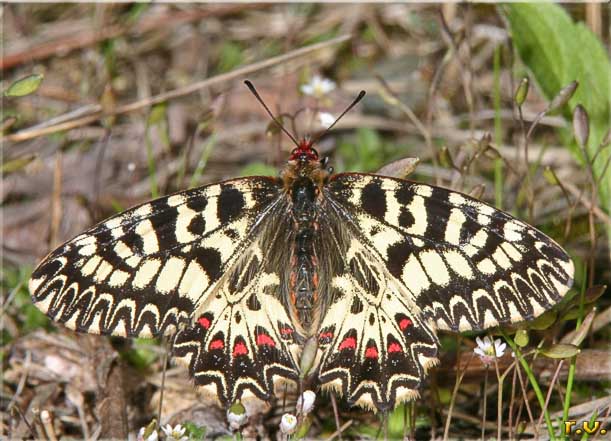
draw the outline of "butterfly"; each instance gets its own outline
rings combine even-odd
[[[196,386],[224,406],[247,399],[270,401],[283,385],[305,383],[342,395],[348,404],[375,410],[391,409],[401,403],[415,399],[429,369],[438,362],[438,330],[473,331],[532,319],[556,304],[572,285],[574,266],[566,252],[548,236],[511,215],[464,194],[439,187],[391,177],[362,173],[333,173],[308,137],[298,141],[280,125],[296,144],[278,178],[257,176],[232,179],[176,193],[133,207],[98,224],[51,252],[33,272],[29,285],[34,304],[54,320],[75,331],[126,337],[151,337],[174,334],[173,356],[186,365]],[[245,82],[273,119],[277,122],[250,82]],[[363,93],[349,106],[343,115],[363,97]]]

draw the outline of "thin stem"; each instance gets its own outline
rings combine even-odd
[[[571,398],[574,381],[576,366],[576,356],[572,356],[571,360],[568,373],[565,397],[563,408],[563,421],[568,421],[568,417],[569,413]],[[581,325],[583,318],[583,314],[584,300],[586,284],[586,278],[584,278],[582,284],[581,290],[580,309],[579,314],[577,318],[576,325],[576,330],[578,330]],[[562,439],[565,439],[563,431],[561,434]]]
[[[481,437],[482,441],[486,440],[485,439],[485,427],[486,419],[487,403],[487,399],[488,379],[489,373],[488,366],[486,366],[485,373],[483,391],[483,400],[482,407],[483,405],[482,414],[482,418]]]
[[[333,408],[336,427],[337,431],[336,432],[339,440],[342,441],[341,428],[339,414],[336,399],[334,393],[330,394],[332,406]]]
[[[466,368],[462,369],[457,377],[454,387],[451,399],[445,426],[443,440],[446,441],[448,440],[449,430],[452,414],[455,402],[459,387],[466,372]],[[472,351],[471,356],[466,366],[468,366],[474,354]]]
[[[532,386],[541,408],[544,414],[546,424],[549,436],[552,441],[556,439],[550,416],[545,404],[545,400],[542,392],[532,370],[522,355],[520,350],[513,340],[501,329],[501,332],[508,343],[514,351]]]
[[[500,78],[501,50],[499,45],[496,45],[494,52],[493,62],[494,84],[493,92],[494,114],[494,126],[495,142],[497,146],[501,145],[503,137],[502,130],[501,113],[500,115],[501,105]],[[495,200],[495,204],[497,208],[502,209],[503,203],[503,162],[500,158],[496,158],[494,164]]]

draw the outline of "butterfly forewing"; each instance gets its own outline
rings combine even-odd
[[[418,307],[424,319],[431,319],[438,329],[460,331],[485,329],[501,324],[513,323],[533,318],[554,305],[568,290],[572,284],[573,266],[571,259],[555,242],[541,232],[506,213],[460,193],[437,187],[386,177],[354,173],[334,176],[328,186],[328,191],[336,209],[353,228],[364,245],[381,259],[387,275],[398,288],[400,294]]]
[[[85,332],[129,336],[155,336],[181,321],[188,321],[227,268],[252,239],[251,231],[268,206],[278,198],[279,190],[274,180],[265,178],[247,178],[211,185],[161,198],[126,211],[99,224],[53,251],[34,271],[30,283],[30,289],[36,306],[55,320],[72,329]]]

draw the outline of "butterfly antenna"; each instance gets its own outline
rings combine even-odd
[[[349,106],[340,114],[330,126],[315,139],[314,143],[316,142],[333,128],[345,114],[349,112],[355,105],[359,103],[366,94],[365,90],[361,90],[359,94]]]
[[[253,84],[249,80],[245,80],[244,82],[251,92],[260,103],[266,111],[271,118],[276,124],[294,143],[299,148],[299,142],[295,138],[277,119],[272,113],[262,99]]]

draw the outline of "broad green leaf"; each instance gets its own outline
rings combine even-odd
[[[16,81],[12,83],[4,93],[5,96],[10,97],[20,97],[28,95],[34,93],[39,87],[43,79],[44,78],[42,74],[32,74]]]
[[[602,42],[582,23],[575,23],[562,7],[556,4],[544,2],[545,3],[517,3],[507,4],[502,7],[508,20],[513,41],[521,59],[530,70],[544,95],[550,100],[565,86],[575,79],[579,82],[579,87],[571,99],[564,114],[568,119],[576,105],[581,104],[588,112],[591,124],[589,141],[587,147],[589,158],[593,157],[609,127],[611,100],[611,63]],[[608,212],[611,204],[611,172],[602,177],[599,193],[601,203]],[[608,150],[601,153],[594,164],[594,169],[597,176],[601,176],[604,165],[611,152]],[[565,137],[578,161],[583,162],[583,157],[571,135]]]

